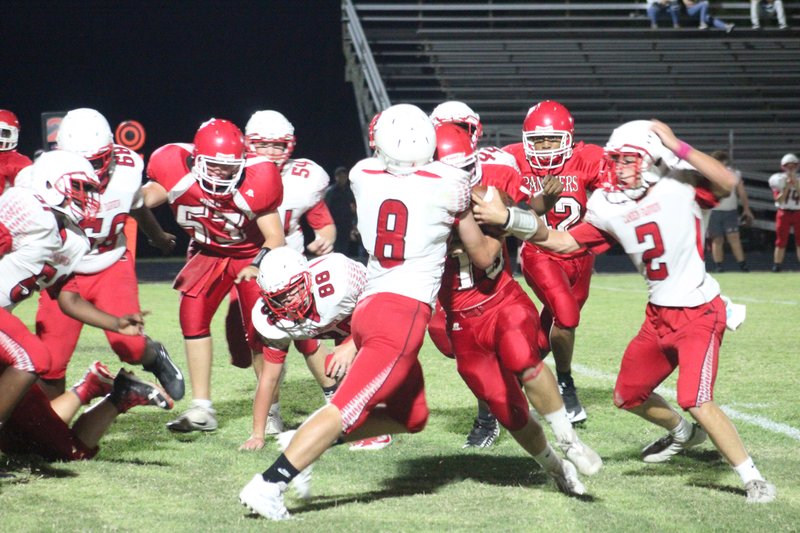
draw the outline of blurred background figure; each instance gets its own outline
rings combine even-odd
[[[708,237],[710,241],[715,272],[723,272],[724,252],[725,241],[727,240],[741,272],[749,272],[740,237],[739,227],[740,223],[746,226],[752,225],[754,217],[749,205],[749,200],[739,171],[730,167],[730,159],[727,151],[719,150],[712,153],[711,156],[718,160],[731,170],[738,179],[737,185],[733,188],[730,194],[720,199],[719,204],[711,210],[708,225]],[[738,211],[738,205],[741,200],[742,211],[741,220]]]
[[[334,179],[325,196],[325,200],[336,227],[336,239],[334,245],[334,252],[345,254],[352,258],[354,252],[352,244],[355,233],[355,201],[349,182],[348,171],[346,167],[340,166],[334,170]]]
[[[680,2],[673,0],[647,0],[647,15],[651,22],[651,29],[658,29],[658,18],[663,14],[668,13],[672,21],[673,28],[679,28]]]
[[[788,25],[782,0],[751,0],[750,12],[751,18],[752,28],[757,30],[761,28],[760,19],[762,16],[770,19],[777,16],[778,25],[779,29],[788,29]]]
[[[776,238],[775,242],[773,272],[781,272],[790,233],[793,227],[797,257],[800,261],[800,243],[797,239],[800,235],[800,191],[798,187],[797,172],[800,161],[794,153],[787,153],[781,160],[781,172],[772,175],[769,179],[769,185],[772,190],[777,209],[776,220]]]

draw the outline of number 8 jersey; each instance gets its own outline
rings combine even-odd
[[[364,246],[370,255],[367,274],[368,282],[362,297],[377,293],[387,292],[409,297],[433,305],[440,287],[449,236],[456,216],[470,206],[469,175],[457,169],[439,162],[429,163],[406,175],[396,175],[386,172],[377,158],[367,158],[358,163],[350,172],[350,179],[357,206],[358,228]]]

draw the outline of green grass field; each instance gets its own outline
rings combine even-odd
[[[589,418],[579,435],[602,455],[606,466],[597,476],[583,479],[591,496],[580,500],[563,497],[505,431],[492,449],[477,451],[460,449],[475,412],[475,402],[455,371],[453,362],[439,355],[429,342],[421,354],[431,415],[426,431],[416,435],[400,435],[390,447],[378,452],[351,452],[344,445],[330,450],[316,465],[313,484],[314,498],[306,504],[289,495],[286,504],[295,519],[284,524],[249,517],[236,498],[241,487],[271,463],[278,453],[273,443],[258,452],[237,451],[250,432],[253,373],[228,366],[219,312],[215,325],[214,400],[221,426],[214,434],[172,435],[164,424],[189,405],[188,395],[170,412],[140,407],[120,417],[101,443],[101,452],[91,462],[47,464],[32,458],[0,458],[0,467],[13,475],[0,480],[0,522],[2,531],[303,531],[589,531],[593,532],[800,531],[800,414],[795,395],[800,369],[798,350],[800,315],[800,274],[728,273],[717,276],[726,295],[748,306],[748,319],[740,330],[726,335],[721,357],[715,399],[728,411],[761,471],[778,486],[779,500],[766,506],[746,506],[739,479],[709,443],[664,465],[646,465],[637,459],[640,448],[661,435],[661,430],[613,407],[612,389],[621,354],[642,321],[647,290],[638,275],[596,275],[577,336],[575,378]],[[166,343],[177,363],[185,365],[177,314],[177,294],[166,284],[144,284],[141,288],[142,307],[151,310],[146,331]],[[322,403],[322,395],[298,355],[292,353],[282,396],[283,419],[294,428]],[[120,366],[99,331],[86,329],[68,374],[68,384],[78,379],[92,360],[102,359],[114,370]],[[29,300],[15,312],[32,325],[35,299]],[[668,397],[675,385],[674,378],[663,384]]]

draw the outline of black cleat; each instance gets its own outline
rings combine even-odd
[[[475,418],[474,424],[462,448],[486,448],[492,446],[500,432],[500,428],[496,418],[492,417],[491,420],[484,420],[480,418]]]
[[[577,396],[577,391],[571,376],[567,378],[558,377],[558,387],[562,397],[568,418],[573,425],[587,420],[588,416],[585,410],[582,406]]]
[[[150,383],[143,381],[127,370],[121,369],[116,375],[110,396],[110,400],[122,414],[133,407],[141,405],[152,405],[167,410],[171,409],[174,404],[173,400],[158,387]]]
[[[152,361],[148,364],[144,364],[143,368],[149,372],[153,373],[161,385],[170,396],[175,400],[179,400],[183,398],[185,394],[185,383],[184,378],[180,370],[171,359],[166,349],[163,344],[146,336],[146,358]]]

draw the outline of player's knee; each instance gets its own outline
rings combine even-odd
[[[647,394],[640,393],[621,387],[615,387],[614,394],[613,393],[614,404],[617,408],[629,410],[639,406],[646,400]]]
[[[539,376],[542,371],[544,367],[544,363],[540,361],[535,365],[526,369],[518,374],[519,378],[522,383],[526,383],[531,381],[535,379]]]

